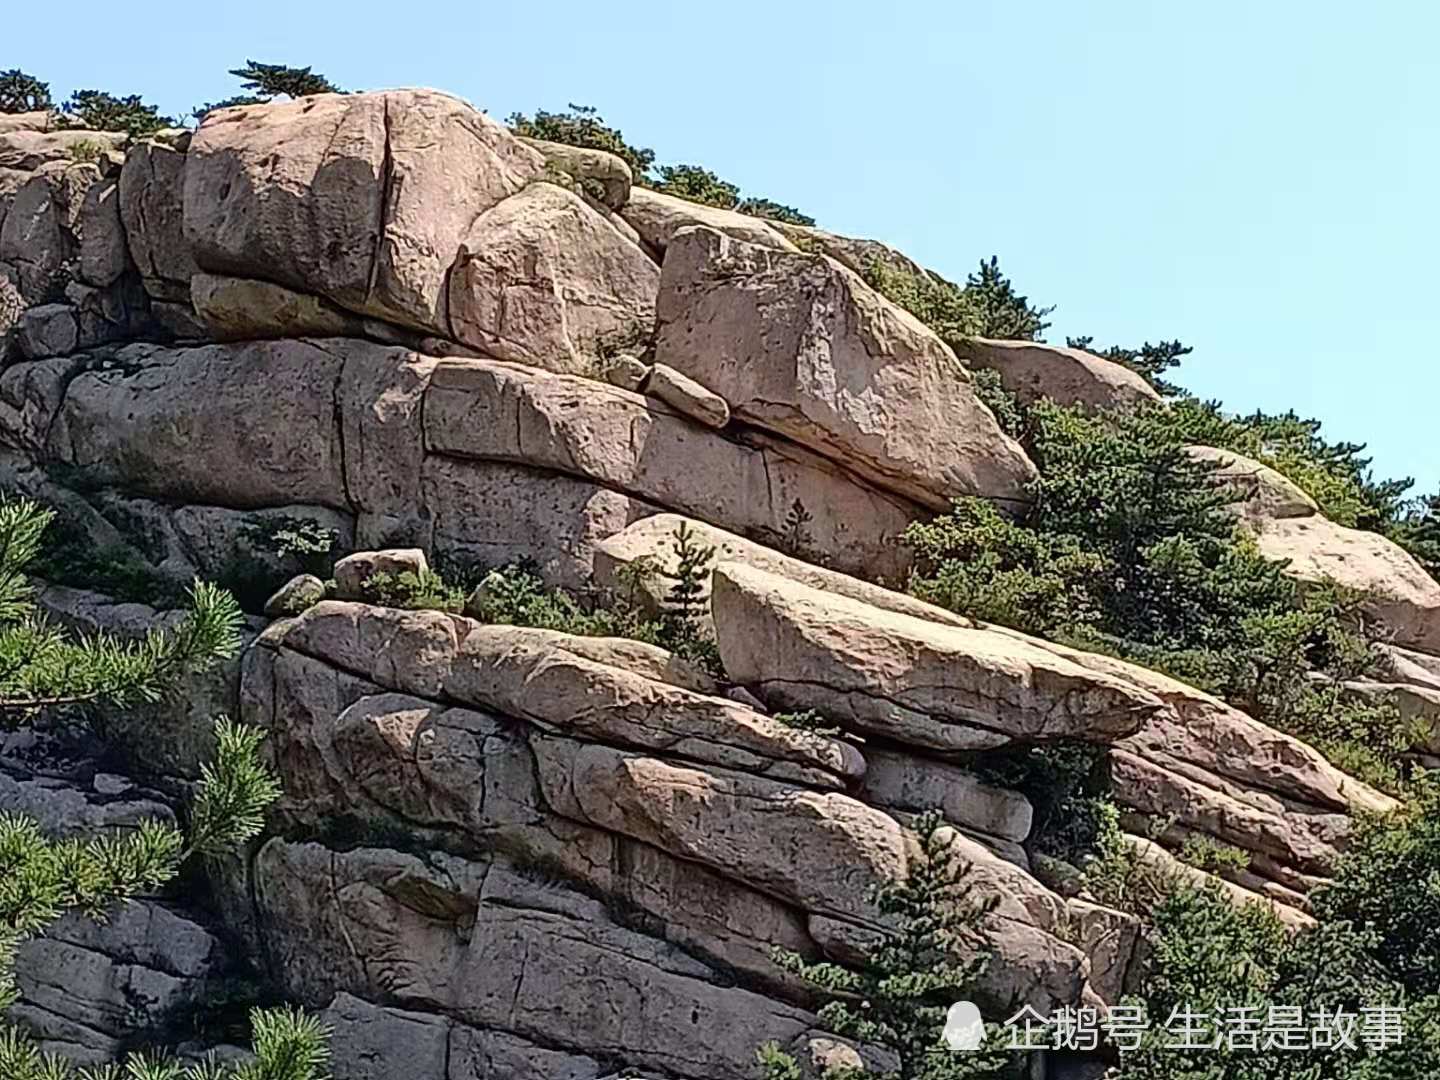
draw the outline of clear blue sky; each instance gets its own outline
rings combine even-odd
[[[248,1],[238,5],[69,3],[61,26],[43,3],[7,10],[0,68],[18,65],[50,81],[57,97],[79,86],[142,94],[174,113],[239,91],[224,71],[246,59],[312,65],[348,89],[428,84],[460,94],[495,115],[589,103],[665,162],[700,162],[752,192],[801,207],[830,229],[883,239],[956,279],[990,253],[1034,301],[1058,304],[1049,340],[1090,333],[1101,345],[1177,336],[1195,347],[1179,381],[1238,410],[1291,408],[1323,419],[1329,436],[1370,443],[1379,473],[1415,476],[1423,489],[1440,486],[1440,364],[1435,363],[1440,147],[1440,5],[1412,2],[1022,2],[954,0],[884,6],[875,2],[678,4],[671,1],[387,4]]]

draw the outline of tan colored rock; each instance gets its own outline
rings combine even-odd
[[[270,648],[287,647],[385,688],[422,697],[437,698],[469,621],[437,611],[380,608],[352,602],[326,600],[313,606],[294,619],[272,625],[259,640]]]
[[[853,748],[837,740],[790,728],[775,720],[723,698],[702,695],[628,670],[594,661],[569,648],[570,635],[499,625],[473,627],[464,637],[443,688],[448,698],[529,721],[541,729],[570,737],[622,745],[767,776],[825,787],[838,787],[864,773],[864,762]]]
[[[1292,812],[1308,807],[1310,812],[1387,812],[1399,805],[1391,798],[1333,766],[1317,750],[1254,719],[1214,697],[1174,679],[1137,664],[1036,639],[1007,628],[990,626],[992,632],[1028,642],[1092,671],[1132,684],[1162,701],[1166,707],[1153,713],[1143,727],[1117,745],[1131,754],[1203,783],[1256,797],[1274,795]]]
[[[196,269],[183,228],[183,197],[188,158],[185,154],[154,140],[145,140],[136,144],[127,154],[119,181],[121,214],[132,259],[139,270],[147,291],[158,300],[185,301],[189,296],[189,282]]]
[[[536,183],[477,216],[463,234],[448,281],[448,336],[502,359],[562,372],[595,375],[605,354],[648,336],[652,327],[660,271],[640,249],[617,232],[579,197],[552,184]]]
[[[1290,480],[1275,470],[1251,458],[1232,452],[1204,446],[1188,446],[1185,451],[1194,459],[1215,465],[1214,479],[1234,491],[1242,499],[1234,505],[1235,512],[1242,518],[1251,522],[1289,518],[1309,517],[1319,513],[1318,505],[1311,497]]]
[[[1042,398],[1063,405],[1078,405],[1092,411],[1117,409],[1132,410],[1159,403],[1162,398],[1143,377],[1124,365],[1078,349],[1028,341],[1011,341],[972,337],[956,343],[956,351],[970,366],[991,369],[999,374],[1002,386],[1027,405]]]
[[[319,297],[261,280],[214,275],[197,271],[190,279],[191,299],[196,313],[217,339],[292,338],[310,336],[359,336],[363,334],[364,320],[329,303]]]
[[[972,627],[974,622],[905,594],[795,557],[701,521],[666,512],[643,518],[601,542],[596,553],[596,574],[598,582],[617,591],[625,585],[619,571],[645,555],[656,559],[661,575],[646,582],[646,594],[635,598],[648,604],[651,611],[661,610],[667,591],[665,573],[674,571],[673,535],[682,524],[694,534],[696,542],[715,549],[717,563],[737,562],[806,586],[842,596],[885,610],[949,626]],[[884,573],[876,562],[866,567],[857,567],[857,572]],[[702,628],[708,637],[714,635],[708,617]],[[706,580],[701,598],[708,602],[710,581]]]
[[[1257,904],[1267,907],[1286,925],[1293,928],[1301,928],[1314,925],[1315,919],[1305,912],[1268,898],[1182,862],[1155,842],[1138,836],[1126,835],[1125,839],[1130,847],[1138,868],[1152,877],[1154,895],[1163,898],[1178,882],[1199,888],[1217,888],[1238,906]]]
[[[767,220],[767,224],[791,241],[798,249],[826,255],[867,279],[876,266],[891,274],[929,278],[929,272],[901,252],[879,241],[833,234],[817,228]]]
[[[276,840],[266,845],[257,860],[256,891],[266,945],[289,996],[315,1006],[339,992],[358,993],[448,1015],[454,1024],[448,1060],[471,1076],[563,1077],[575,1080],[601,1075],[602,1067],[581,1057],[586,1048],[603,1047],[648,1073],[697,1080],[743,1080],[750,1075],[757,1031],[787,1042],[814,1026],[814,1015],[722,980],[716,969],[662,940],[617,924],[602,902],[562,886],[540,882],[501,862],[487,866],[438,855],[430,861],[379,848],[340,852]],[[386,1056],[383,1076],[398,1075],[415,1064]],[[695,1017],[704,1017],[716,1029],[711,1037],[694,1040]]]
[[[632,226],[644,242],[663,255],[677,231],[692,226],[702,226],[746,242],[789,251],[800,250],[768,222],[752,216],[705,205],[636,186],[631,192],[628,203],[619,210],[620,216]]]
[[[1088,983],[1106,1003],[1117,1004],[1130,988],[1129,982],[1135,967],[1142,926],[1140,918],[1133,914],[1112,909],[1080,899],[1069,899],[1066,904],[1070,932],[1069,939],[1076,944],[1088,958]]]
[[[48,110],[37,110],[20,113],[0,113],[0,134],[7,135],[14,132],[29,131],[46,132],[54,130],[59,127],[61,118],[58,113]]]
[[[556,648],[601,665],[622,669],[640,676],[704,695],[718,696],[721,688],[719,682],[694,664],[658,646],[629,638],[580,636],[542,628],[509,626],[509,630],[517,639]],[[483,623],[493,623],[482,596],[479,602],[474,593],[466,605],[465,615]],[[481,593],[483,581],[475,593]]]
[[[103,149],[123,147],[129,137],[126,133],[102,132],[77,129],[41,130],[24,127],[0,132],[0,169],[33,171],[49,164],[73,161],[75,150],[93,146]]]
[[[1023,501],[1025,485],[1035,476],[1034,466],[978,399],[966,370],[932,331],[869,288],[857,275],[823,256],[779,251],[737,241],[708,228],[679,232],[668,250],[662,276],[655,358],[701,383],[729,403],[734,418],[773,431],[822,453],[883,487],[941,511],[957,496],[976,495],[1011,503]]]
[[[1330,580],[1365,594],[1364,610],[1383,625],[1395,645],[1422,651],[1440,652],[1440,584],[1403,548],[1379,534],[1338,525],[1319,515],[1273,520],[1258,524],[1255,530],[1260,552],[1269,558],[1288,560],[1287,573],[1307,583]]]
[[[904,874],[907,844],[902,828],[889,816],[840,793],[810,791],[759,777],[682,765],[606,747],[535,735],[531,737],[546,801],[556,813],[657,846],[680,858],[693,860],[815,912],[863,922],[876,922],[880,917],[867,896],[869,885]]]
[[[605,151],[519,136],[520,141],[540,152],[548,165],[568,175],[581,185],[583,191],[613,211],[623,208],[631,195],[632,171],[624,160]]]
[[[213,273],[263,279],[321,296],[347,309],[449,336],[446,280],[475,218],[545,174],[542,155],[518,141],[503,126],[456,98],[424,89],[348,95],[320,95],[299,100],[217,110],[207,116],[193,137],[185,170],[184,231],[198,266]]]
[[[353,553],[339,560],[333,570],[338,598],[344,600],[361,599],[366,592],[368,582],[377,575],[397,576],[409,573],[418,577],[430,572],[425,552],[417,548],[405,548]]]
[[[694,380],[663,364],[656,364],[651,369],[645,392],[669,405],[677,411],[713,428],[723,428],[730,422],[729,406],[722,397],[711,392]]]
[[[86,471],[91,483],[116,486],[177,502],[206,503],[242,507],[307,503],[346,508],[340,439],[335,422],[335,388],[341,361],[310,342],[280,341],[177,349],[132,344],[119,352],[116,364],[80,374],[70,382],[50,437],[51,452],[62,462]]]
[[[605,364],[603,374],[606,381],[612,385],[622,389],[637,393],[643,392],[643,387],[650,374],[650,367],[636,357],[626,354],[621,354],[614,357]]]
[[[713,571],[711,605],[722,660],[729,677],[757,691],[772,709],[815,709],[843,728],[919,746],[948,751],[989,749],[1012,744],[1074,739],[1107,744],[1131,734],[1162,707],[1158,699],[1136,686],[1089,671],[1024,641],[980,629],[949,627],[876,608],[735,563],[723,563]]]
[[[499,362],[449,360],[438,366],[425,400],[426,473],[444,478],[444,490],[427,496],[439,533],[492,531],[519,536],[519,520],[535,517],[535,559],[546,563],[567,525],[545,525],[544,515],[550,505],[567,521],[576,513],[566,493],[571,488],[586,507],[615,504],[596,529],[584,529],[590,549],[575,547],[567,560],[584,568],[566,576],[574,580],[587,575],[594,546],[654,508],[676,508],[849,570],[899,578],[908,564],[895,538],[920,510],[862,483],[824,459],[796,447],[760,438],[728,439],[696,425],[653,401],[588,379],[551,375]],[[539,504],[528,493],[510,503],[477,504],[480,491],[496,491],[505,475],[491,466],[482,470],[446,459],[460,457],[515,464],[515,486],[539,493]],[[537,470],[583,478],[605,490],[577,485]],[[810,520],[793,525],[797,502]],[[526,553],[484,558],[489,566]],[[654,548],[669,547],[669,539],[660,535]]]
[[[1349,818],[1343,814],[1289,813],[1285,802],[1260,792],[1231,792],[1220,785],[1204,783],[1118,748],[1110,756],[1110,772],[1115,801],[1158,822],[1173,822],[1183,830],[1175,839],[1182,839],[1185,831],[1203,834],[1224,845],[1269,856],[1276,862],[1316,876],[1327,873],[1349,834]]]
[[[1440,688],[1420,684],[1383,682],[1367,679],[1360,679],[1343,682],[1341,689],[1346,696],[1376,705],[1391,705],[1397,709],[1401,717],[1413,725],[1416,739],[1414,749],[1433,755],[1440,755]]]

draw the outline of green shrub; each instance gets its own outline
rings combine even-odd
[[[45,110],[53,107],[48,84],[19,69],[0,71],[0,113],[11,114]]]
[[[655,190],[694,202],[725,209],[735,209],[740,200],[738,186],[721,179],[711,171],[695,165],[659,166],[658,177],[652,186]]]
[[[362,595],[367,602],[382,606],[416,610],[435,610],[458,613],[464,608],[466,597],[464,590],[449,584],[434,571],[426,569],[419,572],[405,571],[397,574],[386,572],[375,573],[364,581],[361,588]]]
[[[747,197],[740,200],[735,209],[739,212],[752,216],[788,224],[811,227],[815,226],[815,219],[791,207],[766,198]]]
[[[635,180],[644,183],[655,161],[654,151],[629,144],[619,129],[608,126],[594,107],[571,103],[566,113],[551,113],[538,109],[532,118],[518,112],[511,115],[507,122],[517,135],[609,152],[619,157],[629,165]]]
[[[1011,282],[1000,272],[997,257],[981,261],[978,272],[969,275],[964,289],[931,274],[908,273],[876,261],[866,268],[864,279],[877,291],[924,322],[952,347],[969,337],[977,336],[1019,340],[1034,340],[1049,326],[1045,318],[1054,308],[1032,308],[1027,298],[1016,293]]]
[[[145,104],[138,95],[119,97],[97,90],[76,90],[64,104],[63,109],[70,126],[98,131],[115,132],[123,131],[135,137],[144,137],[176,123],[171,117],[159,114],[156,106]]]
[[[912,825],[920,843],[903,879],[880,886],[873,894],[875,904],[893,927],[854,969],[827,962],[811,963],[792,951],[775,954],[779,965],[810,982],[828,1001],[817,1013],[821,1029],[894,1051],[900,1066],[894,1073],[879,1075],[886,1080],[947,1080],[998,1076],[1010,1063],[1010,1055],[990,1048],[962,1054],[950,1052],[941,1039],[949,1005],[972,994],[989,961],[989,947],[981,921],[994,909],[999,897],[980,899],[966,878],[969,868],[950,848],[950,832],[937,812],[919,816]],[[771,1044],[758,1055],[768,1080],[792,1078],[794,1061]]]

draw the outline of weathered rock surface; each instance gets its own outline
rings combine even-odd
[[[644,388],[646,393],[657,398],[681,413],[709,427],[723,429],[730,421],[730,410],[725,400],[688,377],[664,364],[654,364]]]
[[[800,250],[767,221],[749,215],[704,205],[637,186],[631,191],[629,201],[619,210],[623,219],[631,225],[646,244],[663,255],[677,232],[691,226],[702,226],[742,241],[788,251]]]
[[[460,248],[448,278],[448,335],[498,358],[556,371],[596,375],[605,354],[631,347],[648,336],[653,323],[660,272],[653,262],[579,197],[552,184],[536,183],[479,215],[461,236]]]
[[[185,301],[189,296],[190,280],[196,270],[183,227],[183,195],[188,156],[157,141],[144,140],[128,152],[119,182],[120,209],[131,256],[140,273],[147,292],[158,300]]]
[[[379,574],[394,577],[407,574],[419,577],[429,572],[428,560],[423,550],[415,548],[359,552],[342,558],[335,564],[333,572],[338,598],[354,601],[366,595],[368,583]]]
[[[884,610],[950,626],[973,627],[975,623],[951,612],[865,580],[797,558],[712,525],[675,514],[658,514],[643,518],[603,541],[598,547],[595,572],[600,583],[618,591],[623,585],[621,570],[645,555],[654,559],[659,575],[645,580],[646,594],[636,599],[648,601],[653,611],[661,610],[667,592],[666,575],[676,571],[672,537],[682,525],[694,535],[696,543],[714,549],[717,563],[735,562],[776,575],[799,584],[847,598]],[[703,582],[700,600],[708,604],[710,581]],[[707,619],[703,631],[713,637],[713,627]]]
[[[96,147],[102,150],[122,147],[129,139],[125,133],[91,131],[82,129],[40,129],[18,126],[0,133],[0,170],[34,171],[48,164],[74,161],[73,152],[77,147]],[[32,117],[36,114],[19,114]]]
[[[589,380],[555,376],[494,362],[451,360],[440,364],[425,400],[426,447],[435,454],[551,470],[582,479],[657,507],[674,508],[778,544],[791,540],[800,552],[856,571],[899,576],[906,563],[893,537],[919,510],[847,475],[824,459],[793,446],[768,439],[726,440],[645,398]],[[635,520],[621,499],[600,530],[585,530],[597,544]],[[788,536],[787,520],[797,502],[810,516],[803,535]],[[458,485],[458,465],[436,465],[436,480]],[[619,500],[598,491],[584,502]],[[480,520],[504,520],[503,514],[491,511]],[[500,471],[485,470],[498,486]],[[437,496],[431,504],[442,506],[449,500]],[[520,471],[517,485],[531,473]],[[540,551],[552,546],[541,539]]]
[[[917,320],[870,289],[856,274],[822,256],[785,252],[738,241],[711,229],[697,228],[677,233],[666,254],[659,298],[656,360],[689,375],[727,401],[734,417],[800,442],[881,485],[935,509],[946,509],[955,496],[978,495],[1004,502],[1020,502],[1035,468],[975,395],[967,372],[944,343]]]
[[[1377,533],[1340,526],[1319,515],[1264,521],[1254,529],[1261,552],[1269,558],[1289,560],[1288,573],[1303,581],[1318,582],[1330,580],[1365,594],[1365,609],[1389,631],[1395,645],[1440,654],[1440,585],[1401,547]]]
[[[1022,640],[984,630],[943,626],[825,593],[737,563],[721,563],[714,572],[711,604],[721,656],[729,676],[757,691],[771,708],[815,709],[844,728],[910,745],[945,751],[990,749],[1015,743],[1038,743],[1067,738],[1108,744],[1133,733],[1162,706],[1157,698],[1133,685],[1089,671]]]
[[[972,366],[991,369],[999,374],[1002,386],[1026,406],[1041,398],[1065,405],[1078,405],[1092,411],[1115,409],[1131,410],[1161,402],[1161,397],[1145,379],[1124,365],[1078,349],[1028,341],[1011,341],[971,337],[956,345],[957,354]]]
[[[521,136],[520,141],[540,152],[547,164],[577,181],[586,195],[592,196],[612,210],[621,210],[630,198],[633,176],[630,168],[623,159],[604,151]]]
[[[1232,452],[1204,446],[1191,446],[1186,448],[1188,455],[1197,460],[1214,465],[1213,479],[1233,491],[1240,499],[1233,505],[1236,513],[1249,522],[1314,516],[1320,511],[1316,502],[1294,483],[1273,469],[1251,458]]]
[[[446,280],[475,217],[544,176],[543,158],[497,123],[456,98],[432,91],[403,90],[351,95],[322,95],[291,102],[216,110],[208,114],[190,145],[185,171],[184,232],[198,266],[213,273],[261,279],[325,297],[347,309],[437,333],[449,334]]]

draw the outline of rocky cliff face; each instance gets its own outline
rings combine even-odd
[[[1035,468],[977,397],[969,371],[931,331],[872,290],[855,271],[890,249],[633,190],[622,161],[520,138],[458,100],[431,91],[396,91],[219,110],[191,136],[135,143],[91,132],[99,162],[72,161],[77,135],[23,117],[0,132],[0,482],[58,506],[76,543],[129,560],[157,583],[247,575],[273,587],[300,567],[259,540],[282,527],[326,534],[332,553],[415,546],[439,564],[491,566],[526,559],[552,584],[598,593],[619,587],[637,559],[670,560],[669,538],[682,521],[718,553],[703,604],[724,675],[709,674],[654,646],[376,606],[348,595],[254,627],[244,659],[170,703],[107,724],[108,745],[22,730],[0,752],[0,806],[35,813],[53,831],[98,830],[169,812],[204,752],[209,715],[224,711],[266,728],[285,790],[273,837],[215,879],[207,903],[145,902],[102,929],[69,926],[25,949],[19,1017],[68,1054],[101,1061],[140,1037],[178,1037],[239,978],[261,977],[331,1021],[339,1077],[598,1077],[627,1066],[660,1076],[712,1080],[753,1075],[757,1043],[824,1040],[812,994],[774,962],[774,948],[844,961],[885,928],[870,888],[904,872],[914,813],[938,807],[984,895],[995,955],[982,990],[990,1012],[1116,1001],[1136,972],[1136,918],[1047,886],[1027,853],[1032,807],[966,769],[975,753],[1072,739],[1109,748],[1114,792],[1144,859],[1187,873],[1168,853],[1199,836],[1250,855],[1225,887],[1298,923],[1357,812],[1391,804],[1305,745],[1200,692],[1143,668],[967,620],[894,591],[909,566],[897,533],[960,494],[1018,505]],[[1440,719],[1440,589],[1393,544],[1337,526],[1243,459],[1226,477],[1263,495],[1245,505],[1260,544],[1303,576],[1331,575],[1364,589],[1395,635],[1393,683],[1432,731]],[[1143,403],[1149,388],[1116,364],[1076,351],[977,339],[969,356],[1023,394],[1099,407]],[[72,626],[135,634],[167,616],[143,605],[52,587],[43,605]],[[825,735],[784,719],[813,708],[838,729]]]

